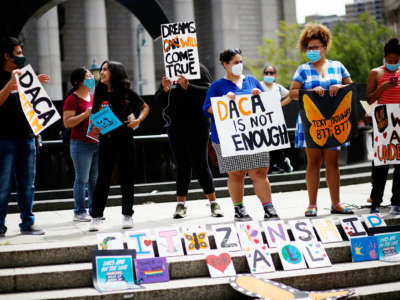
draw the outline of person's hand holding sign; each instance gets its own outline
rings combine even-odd
[[[323,96],[324,94],[324,90],[321,86],[316,86],[318,87],[314,87],[312,90],[320,96]]]
[[[228,92],[225,96],[232,100],[234,100],[236,96],[235,93],[231,92]]]
[[[261,92],[261,90],[257,88],[253,88],[255,89],[252,89],[251,94],[254,95],[259,95]]]
[[[42,83],[48,83],[50,80],[50,76],[46,74],[38,74],[37,76],[39,81]]]
[[[338,92],[341,87],[341,85],[339,84],[334,84],[336,85],[331,85],[329,88],[329,94],[332,98],[332,96],[336,96]]]
[[[14,84],[16,83],[16,76],[20,76],[22,73],[22,71],[20,69],[16,69],[12,71],[12,74],[11,83]]]
[[[164,92],[169,92],[171,85],[171,83],[169,79],[165,76],[163,76],[162,79],[161,83],[163,88]]]
[[[187,79],[182,75],[179,75],[177,80],[177,84],[178,84],[185,90],[189,89],[188,88],[188,84],[189,84]]]

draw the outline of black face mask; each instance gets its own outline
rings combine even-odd
[[[16,67],[21,68],[25,66],[25,62],[26,58],[23,56],[15,56],[14,59],[14,63],[18,66]]]

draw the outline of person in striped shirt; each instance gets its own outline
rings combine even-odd
[[[380,104],[389,104],[400,103],[400,44],[398,38],[392,38],[384,45],[384,59],[385,63],[381,66],[375,68],[370,71],[367,82],[367,98],[369,105],[377,101]],[[372,201],[370,212],[373,213],[379,213],[380,204],[381,204],[389,169],[389,165],[377,166],[372,165],[372,188],[370,198]],[[392,188],[391,208],[390,212],[392,215],[396,215],[400,214],[400,164],[395,164],[394,169]]]

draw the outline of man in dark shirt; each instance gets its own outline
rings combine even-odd
[[[34,195],[35,164],[36,162],[36,150],[34,136],[30,126],[22,110],[18,94],[16,79],[16,75],[22,74],[19,69],[23,67],[25,62],[20,41],[16,38],[8,37],[0,40],[0,153],[0,236],[4,236],[7,230],[5,223],[11,187],[11,179],[15,178],[18,205],[20,210],[21,221],[20,228],[21,234],[38,235],[44,234],[44,231],[34,225],[34,216],[32,212]],[[37,77],[42,82],[48,82],[49,76],[42,74]]]

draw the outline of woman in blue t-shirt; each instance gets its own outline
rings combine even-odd
[[[338,92],[340,88],[352,83],[349,73],[341,62],[326,59],[326,52],[329,47],[331,40],[331,34],[329,30],[326,26],[319,24],[307,24],[301,34],[298,43],[301,52],[305,52],[307,57],[311,61],[299,66],[294,75],[290,88],[290,97],[293,99],[299,99],[299,89],[308,90],[312,90],[322,97],[326,92],[331,96],[335,96]],[[306,179],[309,201],[310,202],[304,216],[313,217],[317,215],[317,196],[320,179],[320,170],[322,159],[324,159],[326,170],[326,177],[329,189],[332,204],[331,213],[346,214],[354,213],[348,208],[343,208],[340,203],[339,191],[340,183],[340,176],[338,162],[340,147],[334,148],[307,148],[305,143],[303,126],[299,115],[297,122],[295,137],[295,147],[298,148],[306,147],[307,162]]]
[[[245,174],[248,173],[253,182],[254,189],[256,194],[262,203],[265,211],[264,218],[266,219],[278,217],[272,203],[271,194],[271,188],[267,176],[269,164],[269,153],[265,152],[249,155],[239,155],[227,157],[223,157],[221,151],[220,143],[213,114],[211,103],[211,98],[225,96],[233,100],[238,101],[237,94],[258,94],[264,91],[264,89],[256,78],[242,75],[243,67],[243,63],[240,49],[230,49],[223,51],[220,55],[220,61],[226,72],[224,77],[214,82],[210,87],[207,93],[205,102],[203,106],[203,111],[207,117],[211,117],[211,138],[213,146],[216,151],[219,169],[221,173],[228,173],[228,187],[235,209],[235,221],[247,221],[252,219],[247,213],[243,205],[244,183]]]

